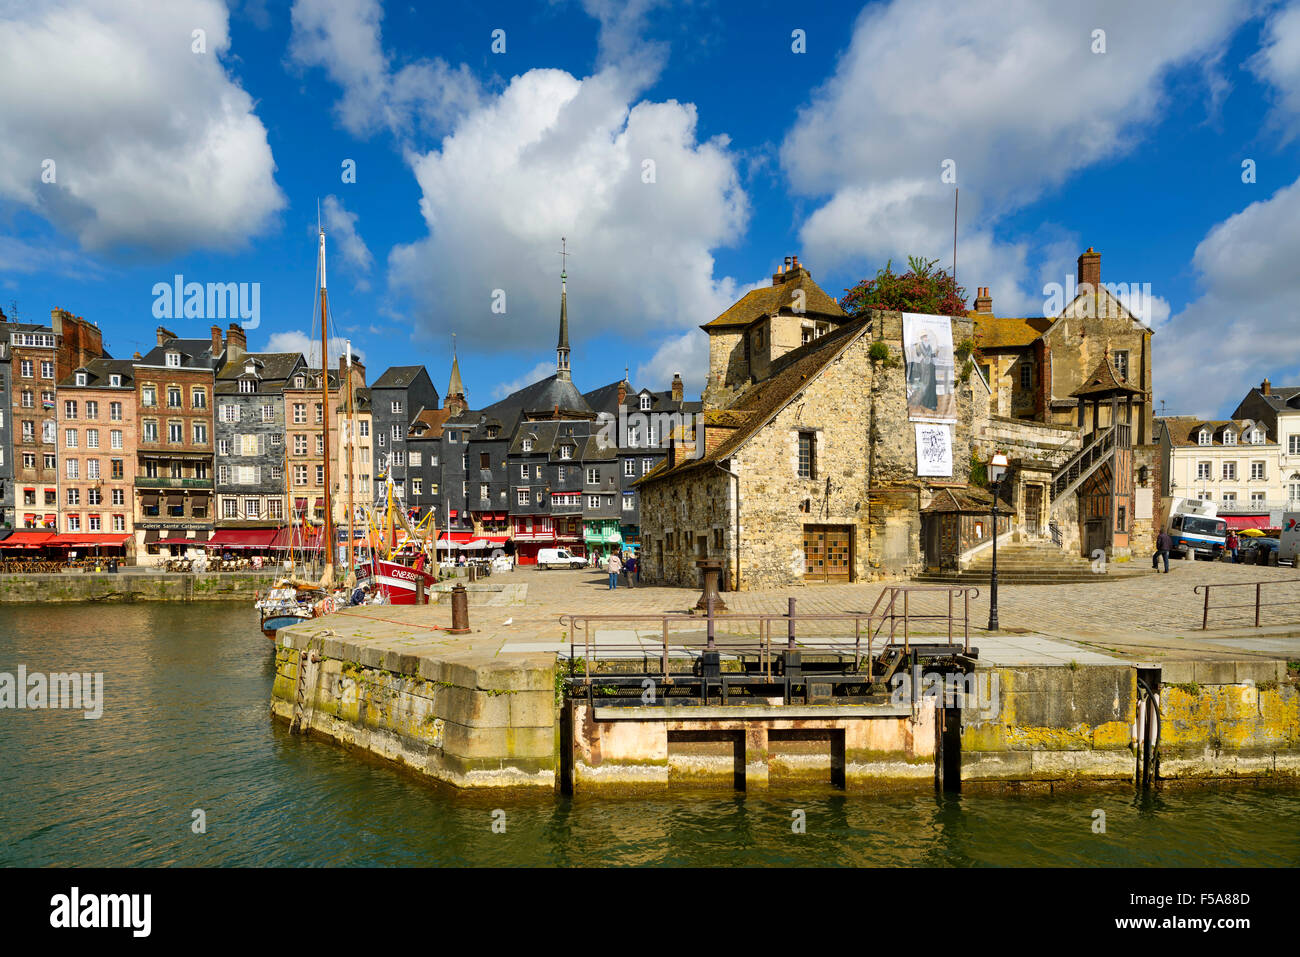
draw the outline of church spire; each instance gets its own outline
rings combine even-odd
[[[567,290],[566,286],[567,274],[566,268],[562,266],[561,279],[562,283],[559,336],[557,344],[557,380],[564,381],[570,381],[571,377],[570,368],[567,311]],[[567,266],[567,245],[564,237],[562,237],[562,250],[561,254]]]
[[[455,403],[461,412],[468,408],[462,376],[459,369],[455,343],[455,335],[453,332],[453,360],[448,388],[444,398],[444,407],[448,407]]]

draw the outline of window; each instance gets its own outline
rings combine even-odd
[[[183,466],[181,462],[173,460],[169,462],[170,477],[173,479],[181,479],[183,476]]]
[[[306,405],[303,403],[293,403],[293,423],[298,424],[302,424],[306,423]]]
[[[109,378],[110,379],[109,383],[111,387],[121,387],[121,374],[111,374]]]
[[[69,479],[79,479],[79,460],[70,458],[66,460],[65,464],[66,470],[66,477]]]
[[[1127,382],[1129,377],[1129,351],[1116,351],[1112,353],[1113,364],[1116,372],[1121,381]]]
[[[520,478],[526,480],[530,478],[530,467],[528,463],[522,463],[520,466]]]
[[[1292,474],[1289,481],[1289,499],[1292,504],[1300,500],[1300,472]]]
[[[1235,480],[1237,476],[1236,461],[1225,461],[1222,467],[1222,479],[1227,480]]]
[[[124,464],[122,459],[112,459],[110,463],[111,467],[110,472],[110,478],[119,480],[124,478]]]
[[[35,423],[29,419],[22,422],[22,436],[24,441],[31,442],[35,442]]]
[[[181,444],[184,442],[183,435],[183,425],[180,423],[172,422],[168,424],[169,436],[169,444]]]
[[[75,384],[79,386],[85,386],[87,383],[87,374],[82,372],[77,372],[75,378]]]
[[[1227,507],[1235,506],[1237,498],[1236,492],[1224,492],[1222,495],[1222,501],[1224,506]]]
[[[77,419],[77,411],[78,409],[77,402],[72,400],[67,400],[65,403],[65,418],[69,420],[73,420]]]
[[[486,501],[490,499],[490,492],[488,484],[479,484],[480,492],[479,496],[481,500]]]
[[[1295,434],[1288,437],[1288,453],[1291,455],[1300,455],[1300,434]]]
[[[1207,461],[1197,462],[1197,479],[1210,479],[1212,476],[1212,463]]]
[[[521,448],[523,452],[531,452],[533,447],[533,441],[529,439],[522,440]]]
[[[626,477],[631,477],[635,475],[635,460],[629,458],[624,460],[623,465],[623,475]]]
[[[228,497],[223,497],[222,502],[222,517],[226,519],[234,519],[238,517],[238,503],[237,499]]]
[[[599,468],[588,468],[586,471],[586,484],[599,484],[600,481]]]
[[[100,479],[100,460],[96,459],[87,459],[87,478],[91,480],[96,480]]]
[[[600,495],[587,495],[587,508],[592,509],[598,509],[600,506]]]
[[[239,381],[239,392],[243,394],[252,394],[255,390],[255,380],[248,378],[241,378]]]
[[[97,419],[98,415],[98,402],[93,400],[88,400],[86,403],[86,418],[92,420]]]
[[[222,456],[226,456],[230,454],[230,441],[227,439],[219,439],[217,443],[217,453]]]
[[[238,423],[240,420],[240,407],[236,405],[224,404],[219,407],[219,421],[225,423]]]
[[[65,443],[67,448],[74,449],[78,447],[78,438],[76,429],[67,429],[65,432]]]
[[[271,481],[274,483],[280,483],[283,478],[283,469],[279,466],[272,466],[270,471]]]
[[[284,510],[284,504],[282,500],[278,498],[270,498],[268,501],[268,518],[275,520],[279,520],[283,518]]]
[[[1251,492],[1251,504],[1254,506],[1262,506],[1266,500],[1266,493],[1260,492]]]
[[[51,419],[47,419],[42,422],[42,443],[54,445],[56,441],[56,423]]]
[[[21,377],[26,378],[33,378],[33,360],[27,359],[22,359],[20,362]]]
[[[69,515],[67,521],[67,528],[69,532],[77,532],[81,530],[81,523],[80,516],[76,515]]]
[[[102,498],[100,490],[96,488],[87,489],[87,504],[91,506],[98,506],[102,504]]]
[[[123,449],[123,432],[120,430],[110,430],[110,447],[115,450],[119,450]]]
[[[298,389],[305,388],[305,377],[301,375],[297,375],[294,379],[294,387]]]
[[[1256,427],[1251,430],[1249,437],[1250,444],[1264,444],[1265,440],[1265,434],[1263,428]]]
[[[303,486],[307,485],[308,479],[308,473],[306,465],[296,465],[294,468],[294,485]]]
[[[54,362],[47,360],[41,360],[41,377],[45,379],[54,379]]]
[[[281,435],[278,433],[273,433],[270,437],[270,444],[272,448],[279,448],[281,445]]]
[[[206,394],[206,388],[193,388],[191,398],[191,406],[195,409],[207,409]]]
[[[400,451],[393,451],[391,458],[391,464],[395,466],[404,466],[404,453]]]
[[[798,477],[811,479],[816,478],[815,464],[815,432],[798,432]]]
[[[157,393],[155,385],[146,385],[142,387],[142,405],[146,407],[155,407],[157,404]]]
[[[119,514],[115,514],[113,517],[113,532],[125,532],[125,519],[123,515]],[[122,503],[114,503],[118,505]]]
[[[317,465],[315,469],[315,484],[319,486],[324,484],[324,465]]]
[[[399,400],[393,400],[390,405],[390,410],[392,414],[402,414],[402,402]]]
[[[24,452],[22,456],[23,469],[36,469],[36,460],[35,453]]]
[[[120,488],[113,488],[111,494],[111,501],[113,506],[121,506],[125,504],[124,490]]]
[[[110,402],[110,419],[113,421],[122,421],[122,402]]]
[[[560,453],[559,458],[567,460],[572,458],[573,447],[569,445],[562,445],[560,448]]]
[[[34,391],[26,389],[22,391],[21,398],[21,408],[34,408]]]
[[[244,498],[244,506],[245,516],[250,519],[257,519],[261,517],[261,500],[257,497]]]
[[[293,438],[294,442],[293,455],[307,455],[307,434],[294,434]]]
[[[165,365],[168,367],[175,367],[177,368],[181,366],[181,355],[177,352],[167,352],[165,355]]]
[[[422,495],[423,484],[422,483],[422,478],[418,477],[411,478],[411,489],[413,497]]]
[[[153,460],[147,460],[144,464],[146,477],[151,478],[157,478],[159,474],[157,461]]]
[[[641,461],[642,474],[648,473],[654,466],[654,459],[651,457],[644,457]]]
[[[529,505],[530,503],[529,498],[530,494],[528,489],[519,489],[517,495],[517,504],[523,506]]]
[[[379,448],[384,448],[386,444],[385,436],[382,432],[377,435],[377,443]]]
[[[363,419],[358,423],[359,429],[359,435],[362,437],[368,437],[370,434],[370,421]]]
[[[270,423],[274,421],[274,406],[269,404],[261,406],[261,418],[263,423]]]
[[[324,435],[321,433],[317,433],[315,437],[316,455],[324,455]]]
[[[1211,444],[1211,433],[1206,429],[1202,429],[1198,434],[1198,445],[1207,446]]]
[[[1250,478],[1253,480],[1264,480],[1266,476],[1265,469],[1267,464],[1263,461],[1255,461],[1251,463],[1251,471]]]
[[[624,493],[622,500],[622,511],[631,511],[634,509],[635,501],[634,493]]]
[[[323,423],[324,412],[322,403],[317,402],[314,407],[315,411],[315,422],[319,424]]]
[[[206,445],[208,442],[208,437],[207,428],[205,423],[193,423],[193,444],[198,445]]]
[[[1223,444],[1227,446],[1237,445],[1237,434],[1230,428],[1224,429],[1223,438]]]
[[[1019,367],[1020,388],[1026,390],[1032,388],[1032,368],[1027,362],[1022,360]]]
[[[640,395],[639,408],[642,411],[650,410],[652,401],[650,396],[646,394]]]
[[[167,404],[169,408],[179,409],[182,408],[182,393],[180,388],[175,386],[169,386],[167,390]]]
[[[402,437],[402,426],[394,424],[390,429],[391,437],[394,442],[401,441]]]
[[[99,431],[96,429],[88,429],[85,434],[86,436],[86,448],[95,449],[99,448]]]

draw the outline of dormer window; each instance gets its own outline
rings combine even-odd
[[[243,378],[239,380],[239,391],[244,394],[253,393],[255,389],[255,383],[253,379],[249,378]]]
[[[1198,434],[1198,444],[1202,446],[1207,446],[1212,444],[1211,437],[1211,433],[1206,429],[1202,429]]]
[[[181,356],[179,352],[167,352],[165,355],[165,363],[167,367],[181,367]]]
[[[559,457],[562,459],[571,459],[572,455],[573,447],[568,445],[561,445],[559,451]]]
[[[295,377],[294,382],[295,388],[300,389],[305,388],[305,376],[299,375]]]
[[[531,452],[533,448],[533,443],[531,439],[523,439],[521,446],[523,452]]]
[[[111,374],[110,377],[110,386],[115,387],[121,387],[121,376],[117,374]]]
[[[1237,445],[1237,436],[1235,432],[1230,429],[1225,429],[1223,435],[1223,444],[1226,446]]]
[[[640,395],[640,402],[639,406],[640,410],[645,411],[650,410],[651,406],[651,397],[646,394]]]
[[[245,375],[254,375],[256,371],[255,366],[252,362],[248,362],[245,367]]]
[[[1250,440],[1251,444],[1263,444],[1265,440],[1264,430],[1255,427],[1250,434]]]
[[[76,375],[76,384],[79,386],[85,386],[87,383],[87,374],[79,371]]]

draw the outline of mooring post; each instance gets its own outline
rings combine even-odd
[[[707,601],[707,648],[711,651],[716,650],[715,633],[714,606],[714,600],[710,596]]]
[[[470,632],[468,617],[468,594],[464,584],[458,583],[452,589],[452,625],[448,630],[447,634],[465,634]]]

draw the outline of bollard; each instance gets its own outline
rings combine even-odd
[[[458,583],[451,589],[452,601],[452,625],[448,630],[448,634],[465,634],[470,632],[468,617],[468,592],[463,584]]]

